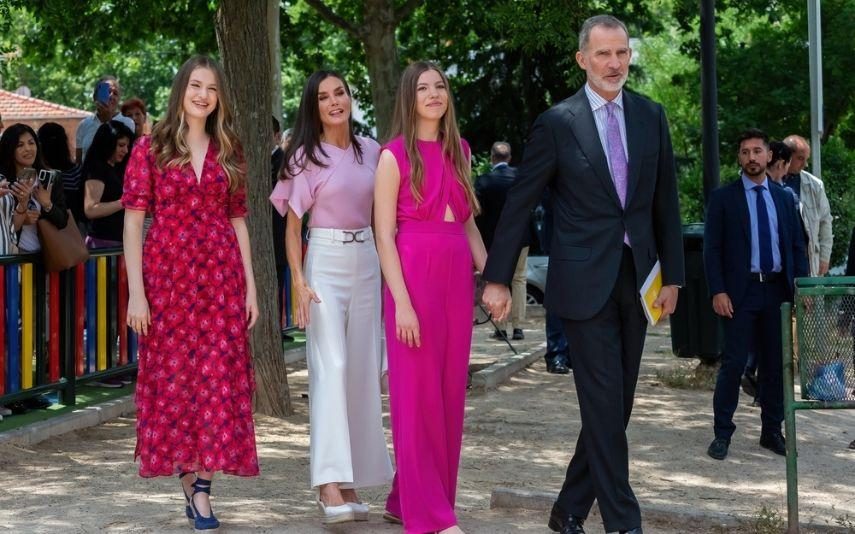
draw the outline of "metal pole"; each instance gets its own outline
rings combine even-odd
[[[789,302],[784,302],[781,307],[781,313],[783,372],[783,380],[784,418],[786,438],[786,470],[787,488],[788,534],[798,534],[799,530],[798,507],[797,444],[795,428],[794,370],[793,359],[792,316],[791,312],[792,306]]]
[[[703,188],[705,205],[712,191],[718,187],[720,170],[719,161],[719,142],[717,118],[716,48],[715,31],[715,0],[701,0],[700,32],[701,36],[702,131],[703,161]]]
[[[823,102],[822,55],[821,32],[820,0],[808,0],[809,59],[811,122],[811,170],[815,176],[821,177],[821,151],[820,140],[824,129]]]

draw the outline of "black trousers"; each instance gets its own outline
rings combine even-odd
[[[573,456],[569,464],[565,480],[556,504],[564,513],[586,518],[596,498],[606,531],[628,530],[641,525],[640,507],[629,483],[626,429],[632,409],[647,325],[636,286],[636,276],[631,250],[625,246],[620,269],[615,285],[604,307],[593,317],[584,321],[564,320],[564,327],[568,342],[573,349],[573,372],[581,414],[582,426]]]
[[[761,406],[762,432],[780,431],[784,415],[783,410],[781,317],[780,306],[787,298],[786,282],[780,278],[773,282],[751,281],[742,300],[734,310],[733,319],[723,318],[725,344],[713,399],[715,437],[729,440],[736,429],[733,418],[738,402],[741,378],[750,350],[754,350],[758,368],[758,393]]]

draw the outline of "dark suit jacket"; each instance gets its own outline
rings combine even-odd
[[[710,197],[707,208],[704,237],[704,259],[706,278],[711,296],[724,292],[728,295],[735,309],[739,306],[745,294],[750,280],[751,240],[750,218],[744,187],[740,178],[715,190]],[[778,230],[782,272],[787,284],[791,300],[794,289],[794,278],[808,275],[806,252],[803,237],[799,231],[800,225],[791,194],[780,187],[769,187],[778,218]]]
[[[479,215],[474,218],[485,245],[489,249],[493,241],[497,224],[506,200],[508,191],[514,183],[516,176],[515,168],[506,165],[501,165],[490,172],[478,177],[474,186],[475,192],[481,208]]]
[[[517,169],[517,181],[510,191],[496,233],[506,236],[506,240],[491,247],[483,279],[508,285],[514,270],[515,254],[528,226],[520,223],[539,200],[545,187],[550,186],[554,218],[545,304],[548,309],[561,317],[576,320],[589,319],[602,309],[616,282],[621,262],[624,231],[629,234],[636,273],[636,282],[639,288],[658,258],[661,262],[664,285],[682,285],[684,280],[682,236],[673,155],[667,122],[661,105],[624,89],[623,97],[628,149],[628,177],[626,210],[622,208],[608,168],[607,158],[600,141],[591,108],[583,87],[574,95],[544,112],[532,126],[522,163]]]
[[[272,227],[275,259],[277,268],[280,269],[287,265],[287,260],[285,257],[285,248],[284,244],[285,234],[285,217],[281,216],[274,207],[272,210]],[[276,186],[284,161],[284,151],[278,147],[272,152],[271,159],[271,167],[272,187]]]

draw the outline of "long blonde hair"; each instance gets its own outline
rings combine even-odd
[[[183,101],[191,74],[196,68],[206,68],[214,73],[217,86],[217,107],[207,118],[205,124],[205,132],[212,137],[219,149],[217,160],[225,172],[232,192],[245,183],[245,169],[240,142],[233,128],[233,118],[230,98],[223,71],[219,63],[209,57],[198,55],[187,60],[179,70],[173,81],[165,118],[153,127],[151,137],[151,150],[154,155],[157,167],[162,169],[171,166],[179,167],[188,164],[191,160],[191,152],[186,142],[186,136],[189,127],[184,118]]]
[[[417,147],[417,87],[419,77],[428,70],[434,70],[440,75],[448,93],[448,102],[447,109],[440,122],[439,131],[443,155],[450,158],[456,171],[456,178],[463,187],[469,204],[473,212],[478,213],[479,207],[470,178],[470,164],[463,151],[459,130],[457,124],[451,89],[447,76],[436,64],[425,61],[420,61],[411,64],[404,70],[397,92],[392,124],[390,132],[390,139],[402,135],[411,170],[410,177],[412,194],[417,202],[421,202],[422,198],[421,192],[424,180],[424,163]]]

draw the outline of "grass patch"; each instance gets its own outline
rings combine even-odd
[[[664,385],[671,388],[679,389],[702,390],[714,390],[716,377],[718,366],[714,366],[706,365],[700,362],[689,361],[687,362],[679,362],[669,369],[665,370],[657,370],[656,375],[657,379]]]
[[[763,505],[746,524],[748,534],[779,534],[784,531],[785,525],[785,520],[778,511]]]

